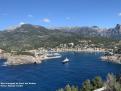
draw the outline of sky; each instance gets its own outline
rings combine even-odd
[[[109,27],[113,27],[117,24],[121,24],[121,0],[0,0],[0,29],[3,29],[7,27],[19,24],[29,23],[30,24],[40,25],[48,27],[53,27],[72,26],[90,26]]]

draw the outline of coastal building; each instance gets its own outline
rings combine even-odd
[[[67,44],[73,47],[74,45],[74,43],[69,43]]]
[[[2,51],[4,50],[0,49],[0,54],[4,52]]]

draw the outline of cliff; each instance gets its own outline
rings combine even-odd
[[[2,54],[1,53],[0,58],[5,59],[6,59],[6,60],[3,65],[5,66],[10,65],[15,65],[28,64],[37,64],[41,63],[42,60],[41,57],[35,57],[27,55],[12,55],[8,53],[4,53],[6,54]]]
[[[100,58],[104,61],[112,62],[121,64],[121,54],[114,54],[116,55],[108,56],[103,56]]]

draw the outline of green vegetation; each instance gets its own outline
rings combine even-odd
[[[93,89],[101,88],[103,86],[103,82],[101,78],[102,77],[96,76],[98,77],[94,77],[96,78],[92,80]]]
[[[17,55],[26,55],[35,56],[33,53],[21,51],[18,51],[12,54]]]
[[[92,80],[91,81],[89,80],[84,81],[82,85],[78,90],[78,87],[77,86],[73,86],[67,85],[65,86],[67,87],[56,90],[58,91],[91,91],[95,90],[99,88],[106,87],[105,91],[121,91],[121,81],[120,76],[121,78],[120,74],[119,76],[115,76],[114,74],[108,74],[107,77],[106,81],[102,81],[102,79],[98,76],[96,77]]]
[[[56,90],[59,91],[79,91],[78,87],[73,85],[74,86],[70,86],[69,84],[67,85],[66,86],[63,90],[63,88]]]
[[[84,81],[81,88],[78,88],[78,86],[73,86],[75,85],[70,86],[69,84],[65,86],[65,88],[58,89],[57,91],[93,91],[94,89],[101,88],[103,86],[103,82],[101,78],[97,76],[98,77],[95,77],[92,81],[88,80]]]
[[[120,77],[117,78],[116,76],[112,74],[108,74],[107,78],[107,82],[106,80],[105,85],[107,89],[106,91],[121,91],[121,84]]]
[[[121,54],[121,48],[117,48],[119,49],[114,49],[114,53],[117,54]]]
[[[120,41],[118,40],[106,37],[102,37],[99,35],[98,35],[96,30],[91,28],[73,28],[69,31],[71,32],[66,32],[70,29],[65,30],[61,29],[56,29],[50,30],[52,29],[47,29],[41,26],[36,26],[29,24],[25,24],[13,30],[5,31],[0,31],[0,49],[2,49],[8,52],[14,51],[25,50],[36,49],[41,47],[48,48],[53,48],[60,47],[60,44],[63,44],[74,43],[74,47],[78,47],[77,46],[81,47],[80,42],[82,40],[87,40],[85,41],[91,40],[91,43],[86,43],[85,45],[95,44],[95,47],[112,48]],[[120,46],[119,44],[118,46]]]
[[[83,84],[81,90],[82,91],[91,91],[93,88],[91,83],[90,80],[86,80]]]

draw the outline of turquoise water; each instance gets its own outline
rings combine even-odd
[[[67,84],[71,84],[81,86],[82,82],[87,79],[91,79],[98,75],[99,76],[101,76],[104,80],[106,76],[109,72],[116,74],[119,74],[121,71],[121,65],[102,61],[99,59],[102,54],[103,53],[82,53],[68,52],[66,53],[62,53],[62,58],[56,59],[47,60],[41,64],[33,65],[35,64],[28,65],[14,66],[10,66],[6,67],[0,66],[0,82],[32,82],[37,84],[35,85],[25,85],[22,87],[16,87],[12,88],[8,87],[4,88],[5,87],[0,87],[0,91],[54,91],[58,88],[64,87]],[[70,62],[66,64],[62,64],[61,61],[65,59],[67,57],[68,57],[70,61]],[[0,65],[2,65],[2,59],[0,62]]]

